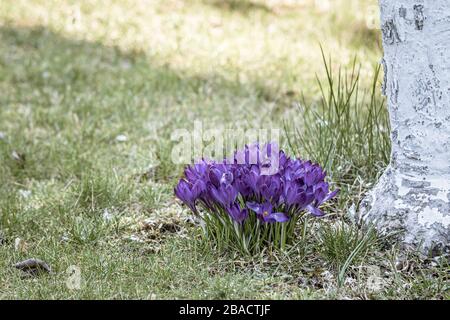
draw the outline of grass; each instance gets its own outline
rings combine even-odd
[[[347,220],[346,213],[374,181],[386,162],[388,153],[386,115],[373,69],[381,55],[378,31],[366,27],[364,14],[376,1],[357,1],[359,8],[349,8],[351,1],[335,1],[331,10],[323,11],[308,0],[294,5],[280,1],[212,1],[207,0],[133,1],[4,1],[0,3],[0,197],[0,299],[113,298],[161,299],[166,298],[380,299],[448,299],[448,261],[423,259],[414,253],[386,247],[382,239],[365,236]],[[226,126],[288,128],[284,145],[292,153],[317,160],[327,167],[334,183],[343,190],[340,200],[327,210],[333,212],[327,220],[310,220],[299,233],[297,246],[290,247],[290,253],[263,253],[252,258],[245,258],[232,252],[218,252],[199,239],[198,230],[174,198],[172,189],[183,168],[170,162],[173,143],[170,138],[173,129],[191,128],[196,119],[202,119],[205,127]],[[30,257],[40,258],[51,266],[54,274],[27,279],[10,265]],[[80,271],[81,281],[78,289],[69,289],[73,267]],[[324,75],[319,40],[325,53],[334,52]],[[352,69],[355,54],[362,66]],[[317,86],[316,72],[323,84]],[[319,120],[329,121],[325,128]]]

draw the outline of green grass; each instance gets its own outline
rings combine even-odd
[[[87,299],[137,298],[142,299],[178,298],[371,299],[448,299],[448,261],[424,260],[413,253],[386,247],[385,241],[374,236],[367,237],[347,220],[347,211],[372,184],[386,163],[389,152],[385,111],[374,69],[381,56],[379,32],[366,27],[363,12],[377,1],[359,1],[359,10],[348,10],[350,1],[335,1],[331,10],[323,12],[313,6],[311,1],[291,6],[262,0],[246,1],[181,0],[159,1],[0,1],[0,133],[0,199],[0,299],[80,298]],[[298,243],[287,253],[263,253],[251,258],[231,252],[219,252],[202,241],[186,210],[175,201],[173,187],[183,168],[170,162],[173,143],[170,138],[173,129],[190,128],[198,118],[207,127],[227,126],[288,128],[284,145],[291,153],[317,160],[329,170],[333,183],[343,190],[339,201],[326,209],[333,214],[325,220],[308,219],[308,224],[298,232]],[[27,279],[10,265],[30,257],[41,258],[53,268],[53,274]],[[67,285],[71,265],[81,271],[81,288],[72,291]],[[328,73],[324,73],[319,41],[326,55],[332,52]],[[355,54],[361,66],[351,75]],[[339,66],[349,71],[346,85],[344,71],[339,75]],[[317,73],[323,87],[315,82]],[[116,138],[125,134],[126,142]]]

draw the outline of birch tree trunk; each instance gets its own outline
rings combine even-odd
[[[385,77],[384,82],[384,91],[388,101],[392,131],[392,151],[390,165],[376,186],[362,203],[359,214],[363,221],[373,223],[381,233],[398,233],[398,238],[405,244],[420,248],[424,254],[431,251],[435,254],[444,251],[449,252],[450,228],[450,42],[450,0],[379,0],[381,9],[381,24],[383,36]]]

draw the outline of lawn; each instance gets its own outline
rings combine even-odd
[[[357,228],[347,216],[385,167],[389,152],[387,115],[376,70],[382,55],[380,33],[376,28],[377,0],[334,0],[329,8],[315,5],[315,1],[212,0],[56,1],[0,0],[0,299],[233,299],[261,298],[274,299],[449,299],[448,261],[444,259],[425,259],[417,254],[387,245],[385,239]],[[251,257],[220,250],[205,242],[185,207],[174,197],[173,189],[184,168],[171,162],[172,131],[182,128],[192,130],[195,120],[200,120],[205,128],[280,128],[284,132],[281,143],[289,154],[313,159],[328,169],[333,185],[342,188],[340,199],[325,209],[331,214],[325,219],[308,219],[308,225],[301,227],[298,243],[287,252],[267,252]],[[38,258],[50,264],[52,274],[28,277],[11,265],[28,258]],[[352,92],[339,77],[358,85]],[[359,78],[351,77],[355,56]],[[337,102],[329,97],[329,92],[341,93]],[[329,124],[325,132],[320,124],[324,120]],[[324,67],[321,46],[325,55],[328,69]],[[325,91],[323,97],[316,75]],[[362,92],[357,101],[355,92]]]

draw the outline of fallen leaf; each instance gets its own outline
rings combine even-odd
[[[285,95],[289,97],[292,97],[296,95],[296,92],[292,90],[289,90],[285,92]]]
[[[51,273],[51,269],[49,265],[43,261],[42,260],[31,258],[33,259],[28,259],[18,263],[17,263],[12,266],[32,276],[36,276],[42,273]]]
[[[18,151],[14,150],[13,151],[11,154],[12,159],[16,161],[16,162],[19,166],[19,167],[23,168],[25,165],[25,161],[26,159],[25,154],[17,152]]]
[[[163,223],[158,226],[158,227],[161,232],[164,232],[175,233],[181,230],[181,227],[178,225],[174,223]]]

